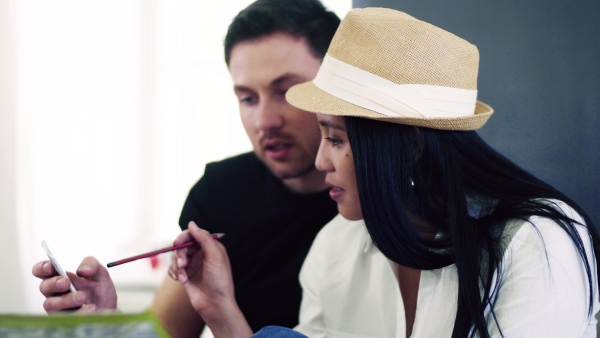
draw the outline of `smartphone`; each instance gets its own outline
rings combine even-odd
[[[55,257],[54,256],[51,252],[46,242],[43,239],[42,244],[42,246],[44,249],[50,261],[54,267],[58,274],[70,280],[66,273],[59,264]],[[75,292],[77,291],[71,281],[70,286],[70,291]]]

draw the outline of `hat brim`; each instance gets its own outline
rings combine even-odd
[[[305,83],[299,84],[292,87],[287,91],[286,96],[287,101],[294,106],[305,111],[322,114],[338,116],[355,116],[395,123],[445,130],[476,130],[483,126],[492,114],[493,110],[490,106],[477,100],[474,115],[461,117],[443,118],[424,118],[397,116],[391,117],[353,104],[340,99],[320,89],[311,81]]]

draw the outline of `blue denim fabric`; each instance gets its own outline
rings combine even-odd
[[[277,326],[266,326],[260,330],[251,337],[256,338],[307,338],[306,336],[298,332],[288,328]]]

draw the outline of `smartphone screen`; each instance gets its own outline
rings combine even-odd
[[[66,273],[59,264],[58,262],[54,256],[51,252],[46,242],[42,240],[42,246],[44,249],[50,261],[54,267],[58,274],[70,280],[67,275]],[[70,291],[74,292],[77,291],[73,285],[74,284],[70,283]]]

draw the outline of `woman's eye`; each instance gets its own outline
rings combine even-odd
[[[334,138],[328,137],[326,137],[324,138],[332,144],[332,146],[336,146],[341,144],[342,142],[342,140]]]

